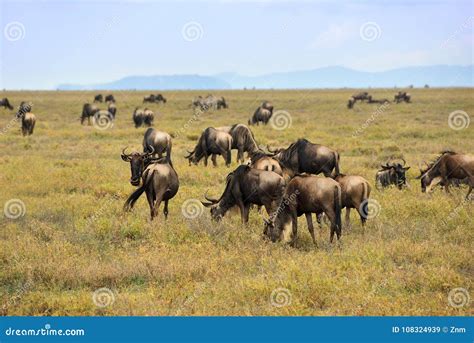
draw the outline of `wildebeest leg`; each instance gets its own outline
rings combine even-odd
[[[238,147],[237,161],[243,163],[244,161],[244,154],[243,147]]]
[[[170,200],[165,200],[164,203],[164,209],[163,211],[165,218],[166,221],[168,214],[168,201]]]
[[[346,211],[345,222],[346,227],[349,228],[351,227],[350,220],[350,208],[348,207],[346,207]]]
[[[214,167],[218,166],[217,165],[216,156],[216,154],[212,154],[212,155],[211,159]]]
[[[250,205],[244,205],[243,217],[243,221],[244,223],[248,223],[249,219]]]
[[[322,225],[323,213],[316,213],[316,215],[317,223],[319,224],[319,228],[322,229]],[[310,216],[312,215],[310,214],[309,214]]]
[[[208,156],[206,152],[204,155],[204,164],[207,168],[208,162]]]
[[[297,237],[297,230],[298,232],[297,223],[297,216],[294,214],[292,214],[292,237],[290,243],[291,246],[295,246],[296,241]]]
[[[155,215],[154,206],[154,199],[153,194],[151,190],[146,190],[146,195],[147,199],[150,209],[150,215],[152,221]]]
[[[317,246],[316,240],[315,237],[314,230],[311,213],[307,213],[305,214],[306,218],[308,227],[308,229],[312,238],[314,244]]]
[[[445,190],[447,194],[450,194],[449,186],[451,182],[450,183],[450,179],[446,178],[444,181],[446,182],[444,182],[445,186],[444,185],[445,189]]]
[[[160,192],[160,193],[156,195],[156,198],[153,207],[153,212],[152,219],[158,215],[158,210],[162,201],[164,193],[165,192]]]

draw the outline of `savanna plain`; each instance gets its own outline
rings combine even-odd
[[[448,125],[448,114],[459,110],[474,115],[474,89],[410,89],[412,103],[382,105],[357,103],[353,109],[346,108],[347,98],[358,90],[266,90],[214,91],[213,95],[224,96],[230,108],[196,115],[190,106],[193,97],[207,92],[187,91],[163,92],[168,103],[145,105],[155,112],[154,128],[174,134],[172,160],[180,179],[179,193],[170,201],[168,221],[162,214],[150,222],[148,205],[143,194],[132,212],[124,213],[121,206],[134,188],[129,184],[130,166],[119,158],[123,148],[140,151],[145,128],[134,128],[132,112],[150,92],[114,91],[118,110],[113,127],[102,130],[92,125],[81,125],[79,120],[83,103],[92,101],[96,92],[1,92],[0,98],[7,97],[16,108],[21,101],[31,101],[37,118],[34,134],[28,138],[21,135],[19,122],[13,121],[15,111],[0,108],[0,206],[12,199],[21,199],[25,212],[18,219],[0,216],[0,314],[5,315],[278,315],[472,315],[472,301],[462,306],[452,306],[448,298],[450,291],[459,287],[472,292],[473,281],[474,201],[464,201],[467,187],[455,189],[448,195],[438,188],[429,194],[422,193],[418,179],[418,163],[432,160],[444,149],[474,154],[474,123],[457,131]],[[262,238],[263,218],[254,207],[251,211],[249,226],[242,226],[238,213],[229,213],[220,224],[211,221],[208,210],[196,205],[206,192],[216,198],[224,191],[226,175],[237,167],[235,149],[231,168],[226,168],[222,158],[218,158],[218,167],[190,166],[185,158],[186,150],[192,150],[201,132],[207,127],[246,123],[262,100],[272,101],[276,111],[282,110],[289,114],[291,125],[279,131],[269,125],[251,127],[261,147],[286,147],[300,137],[339,150],[341,172],[364,176],[372,186],[371,198],[379,204],[376,215],[363,228],[354,210],[351,215],[352,228],[343,228],[341,242],[329,244],[329,226],[316,227],[317,247],[313,245],[303,216],[299,218],[298,240],[294,248],[282,243],[272,243]],[[411,167],[407,174],[409,186],[405,189],[375,190],[374,178],[379,166],[390,158],[404,158]],[[396,89],[370,89],[374,98],[393,98]],[[195,204],[193,217],[183,215],[184,204]]]

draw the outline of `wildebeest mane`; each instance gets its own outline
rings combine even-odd
[[[287,165],[290,161],[293,155],[297,153],[302,147],[306,146],[309,142],[307,139],[301,138],[296,141],[296,142],[291,144],[288,148],[282,151],[280,156],[279,159],[284,165]]]
[[[247,126],[240,124],[234,124],[231,128],[230,133],[231,131],[232,138],[235,143],[239,141],[239,137],[243,137],[244,149],[247,151],[254,151],[258,149],[258,145],[252,132]]]

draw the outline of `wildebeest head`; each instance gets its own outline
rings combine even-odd
[[[396,184],[399,189],[402,189],[403,186],[406,186],[406,171],[410,169],[410,166],[406,167],[406,161],[402,158],[403,164],[399,163],[391,163],[387,162],[386,164],[381,166],[382,170],[389,170],[393,173],[396,178]]]
[[[430,186],[433,180],[433,179],[430,174],[430,171],[434,164],[430,165],[425,162],[426,167],[424,169],[419,166],[420,174],[416,179],[420,179],[421,187],[422,192],[425,193],[429,187],[431,190]]]
[[[121,159],[126,162],[130,162],[131,171],[131,175],[130,182],[133,186],[138,186],[140,183],[140,179],[144,170],[149,163],[153,160],[152,156],[154,152],[153,146],[151,148],[152,152],[141,153],[137,152],[133,152],[129,154],[125,153],[126,148],[122,149]]]
[[[206,207],[210,207],[211,216],[213,220],[220,221],[223,217],[229,208],[235,205],[233,198],[231,194],[231,186],[233,179],[233,173],[230,173],[227,177],[225,190],[224,191],[219,199],[209,198],[206,193],[204,196],[207,202],[200,202]]]

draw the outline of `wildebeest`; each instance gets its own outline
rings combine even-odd
[[[284,176],[283,170],[278,160],[270,156],[262,151],[258,151],[251,155],[250,167],[262,170],[271,171],[276,173],[281,176]]]
[[[390,101],[389,100],[385,98],[381,99],[373,99],[371,95],[369,95],[367,101],[369,103],[377,103],[381,104],[390,103]]]
[[[22,101],[19,106],[18,109],[17,114],[16,114],[18,117],[23,115],[29,112],[31,112],[32,108],[32,104],[29,102]]]
[[[231,126],[221,127],[217,127],[216,130],[223,131],[229,133],[232,137],[232,149],[238,149],[237,157],[237,161],[243,163],[244,161],[244,152],[247,152],[249,156],[259,150],[259,148],[252,132],[246,125],[240,124],[235,124]]]
[[[161,94],[157,94],[155,98],[155,102],[159,103],[161,102],[166,103],[167,101],[165,97]]]
[[[170,162],[171,158],[172,142],[171,137],[168,133],[157,130],[153,128],[148,128],[144,134],[143,145],[143,150],[145,153],[150,152],[157,155],[160,159],[165,151],[166,153],[166,157]]]
[[[144,119],[144,110],[138,107],[134,110],[132,118],[136,129],[141,126],[142,126]]]
[[[6,109],[8,108],[9,110],[13,110],[13,106],[10,103],[8,99],[9,98],[3,98],[1,99],[0,100],[0,107],[2,107],[2,106]]]
[[[36,117],[33,113],[27,112],[21,116],[22,118],[22,132],[23,136],[30,135],[32,136],[36,121]]]
[[[100,110],[96,105],[87,103],[83,105],[83,108],[81,118],[81,125],[83,124],[87,117],[88,123],[89,126],[91,123],[90,118],[95,116]]]
[[[462,180],[468,178],[468,184],[469,188],[465,199],[469,199],[470,194],[474,185],[474,156],[461,154],[451,151],[443,151],[439,157],[432,162],[426,170],[422,171],[418,178],[420,179],[422,192],[430,192],[433,187],[440,183],[444,186],[447,193],[449,193],[449,187],[452,179]]]
[[[297,218],[302,215],[305,214],[307,220],[308,228],[315,245],[316,243],[311,215],[315,212],[317,216],[323,212],[331,222],[330,241],[332,243],[335,233],[340,240],[342,230],[341,221],[342,195],[339,183],[330,178],[323,178],[312,175],[298,175],[291,179],[286,188],[277,210],[270,216],[270,220],[265,220],[265,227],[264,234],[270,238],[273,242],[280,240],[287,242],[294,243],[297,236]]]
[[[252,205],[264,206],[268,214],[273,213],[278,205],[279,200],[283,194],[285,185],[283,178],[276,173],[255,169],[245,165],[241,165],[232,172],[226,177],[226,186],[224,191],[219,199],[214,199],[204,196],[208,202],[202,202],[204,206],[211,207],[211,215],[213,219],[220,220],[230,208],[237,206],[240,210],[242,223],[247,223],[249,219],[249,210]]]
[[[261,107],[261,108],[269,110],[273,115],[273,111],[274,107],[272,103],[268,101],[267,102],[266,100],[262,102]]]
[[[108,107],[108,111],[113,118],[114,120],[117,112],[117,108],[115,102],[109,102]]]
[[[331,176],[332,171],[334,170],[335,176],[339,175],[339,153],[336,151],[325,146],[311,143],[306,139],[298,139],[296,142],[291,144],[288,148],[271,151],[273,157],[278,160],[283,167],[289,170],[294,174],[304,173],[315,174],[323,173],[327,177]]]
[[[354,175],[346,175],[341,173],[333,179],[340,184],[342,193],[342,208],[346,207],[345,225],[350,227],[350,211],[353,207],[359,214],[363,226],[366,222],[368,213],[367,202],[371,192],[371,187],[367,180],[360,176]]]
[[[402,101],[409,103],[411,100],[411,96],[409,93],[400,91],[394,96],[394,101],[397,103],[404,102]]]
[[[368,100],[369,98],[369,93],[367,92],[362,92],[352,95],[352,97],[354,100],[354,102],[358,100],[361,101]]]
[[[113,95],[111,94],[107,95],[105,98],[105,102],[115,102],[115,99]]]
[[[248,120],[248,124],[251,125],[259,125],[260,122],[264,123],[262,124],[267,124],[272,116],[272,112],[268,109],[264,108],[261,106],[259,106],[254,113],[252,117]]]
[[[156,96],[153,94],[148,95],[150,96],[144,97],[143,102],[144,103],[148,102],[153,103],[156,101]]]
[[[221,97],[217,99],[216,109],[220,109],[222,108],[227,109],[228,107],[228,105],[224,97]]]
[[[186,157],[191,165],[191,163],[198,164],[200,160],[204,158],[204,165],[207,166],[208,159],[209,155],[212,155],[211,159],[214,166],[217,166],[216,157],[218,155],[222,155],[226,162],[226,166],[230,166],[231,162],[231,158],[232,136],[226,132],[217,130],[213,127],[209,127],[204,130],[199,139],[198,142],[193,151],[189,152]]]
[[[103,95],[101,94],[99,94],[94,97],[94,102],[98,102],[102,103],[103,101]]]
[[[227,108],[228,106],[223,96],[219,98],[213,95],[209,94],[206,98],[199,96],[193,99],[192,104],[192,105],[195,109],[198,108],[202,111],[206,111],[211,109],[215,110],[223,108]]]
[[[149,127],[153,125],[154,116],[154,112],[150,110],[147,108],[145,108],[143,112],[143,125],[144,125]]]
[[[353,97],[352,97],[348,99],[347,106],[350,109],[352,109],[356,101]]]
[[[375,180],[377,189],[380,189],[394,185],[401,189],[406,185],[406,171],[411,168],[406,166],[406,161],[402,158],[403,164],[397,163],[386,162],[385,165],[381,165],[381,169],[376,173]]]
[[[140,178],[142,178],[142,185],[133,192],[126,201],[124,207],[125,211],[131,210],[140,196],[145,192],[150,209],[151,220],[157,216],[158,209],[162,201],[164,201],[164,208],[163,212],[166,220],[168,213],[168,201],[174,197],[178,191],[179,187],[179,181],[178,176],[171,163],[168,159],[152,157],[153,152],[145,153],[134,152],[130,154],[125,154],[125,148],[122,152],[121,157],[125,162],[130,162],[131,170],[131,176],[130,183],[134,186],[140,186]]]

